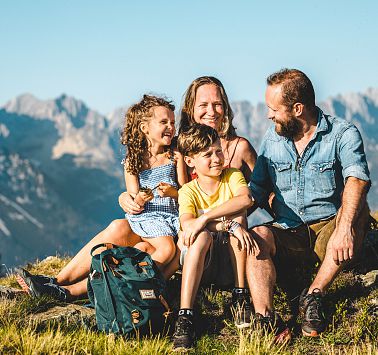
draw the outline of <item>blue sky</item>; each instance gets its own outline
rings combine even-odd
[[[359,91],[378,86],[378,28],[377,24],[378,1],[371,0],[263,1],[164,0],[126,1],[73,0],[59,1],[36,0],[32,1],[2,0],[0,4],[0,106],[10,99],[22,93],[29,92],[42,99],[54,98],[64,93],[83,100],[90,108],[106,113],[116,108],[136,101],[145,92],[164,94],[180,104],[183,93],[193,79],[202,75],[213,75],[221,79],[231,100],[249,100],[254,104],[264,100],[265,80],[267,75],[283,67],[296,67],[307,73],[312,80],[319,100],[342,92]]]

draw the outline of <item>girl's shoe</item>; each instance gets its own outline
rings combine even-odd
[[[16,279],[18,283],[24,291],[33,297],[40,298],[38,297],[48,296],[61,301],[67,301],[67,294],[68,294],[66,289],[56,284],[56,279],[49,277],[41,275],[33,275],[26,270],[21,268],[16,271]],[[39,283],[41,282],[48,281],[45,283]]]

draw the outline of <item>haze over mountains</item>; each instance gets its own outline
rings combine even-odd
[[[119,133],[126,108],[120,108],[105,116],[89,108],[80,100],[64,95],[52,100],[40,100],[29,94],[25,94],[11,100],[0,109],[0,244],[1,262],[11,266],[58,253],[62,254],[75,252],[92,236],[102,229],[113,219],[122,218],[123,214],[118,205],[117,196],[124,188],[121,162],[123,155],[123,149],[119,142]],[[319,104],[326,112],[337,115],[355,123],[363,137],[373,183],[368,197],[372,210],[378,209],[378,161],[377,157],[378,145],[378,89],[369,89],[363,93],[350,93],[330,98]],[[265,104],[252,105],[246,101],[232,103],[235,114],[234,121],[238,134],[249,138],[254,147],[258,149],[261,139],[271,122],[266,119]]]

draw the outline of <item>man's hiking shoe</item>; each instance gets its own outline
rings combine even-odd
[[[67,301],[67,290],[53,282],[53,278],[48,277],[40,275],[34,275],[30,274],[27,270],[21,268],[17,270],[16,279],[18,283],[24,291],[33,297],[40,298],[38,297],[48,296],[61,301]],[[49,281],[46,283],[42,283],[38,282],[39,280],[43,282],[44,281]]]
[[[308,289],[304,289],[300,297],[299,306],[299,310],[302,317],[302,324],[301,326],[303,335],[307,336],[316,337],[325,330],[326,326],[326,321],[323,310],[322,303],[322,295],[320,289],[314,289],[311,294],[307,294]]]
[[[175,331],[173,335],[173,347],[174,351],[183,351],[191,349],[193,347],[194,337],[194,333],[193,318],[181,315],[177,319],[175,327]]]
[[[288,342],[291,338],[291,332],[287,325],[282,319],[278,313],[272,312],[270,315],[264,316],[258,313],[255,314],[255,319],[256,323],[260,326],[263,331],[269,333],[273,333],[275,337],[275,342],[280,344]]]
[[[234,288],[232,292],[232,305],[231,309],[234,316],[234,322],[236,327],[240,329],[245,328],[251,326],[251,322],[252,312],[251,302],[249,292],[249,290],[244,288]]]

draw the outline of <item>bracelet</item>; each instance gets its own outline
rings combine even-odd
[[[232,220],[230,222],[230,227],[229,225],[228,231],[230,234],[234,234],[235,231],[240,227],[242,226],[237,222]]]
[[[228,232],[232,221],[230,220],[223,219],[221,222],[221,231],[224,232]]]

